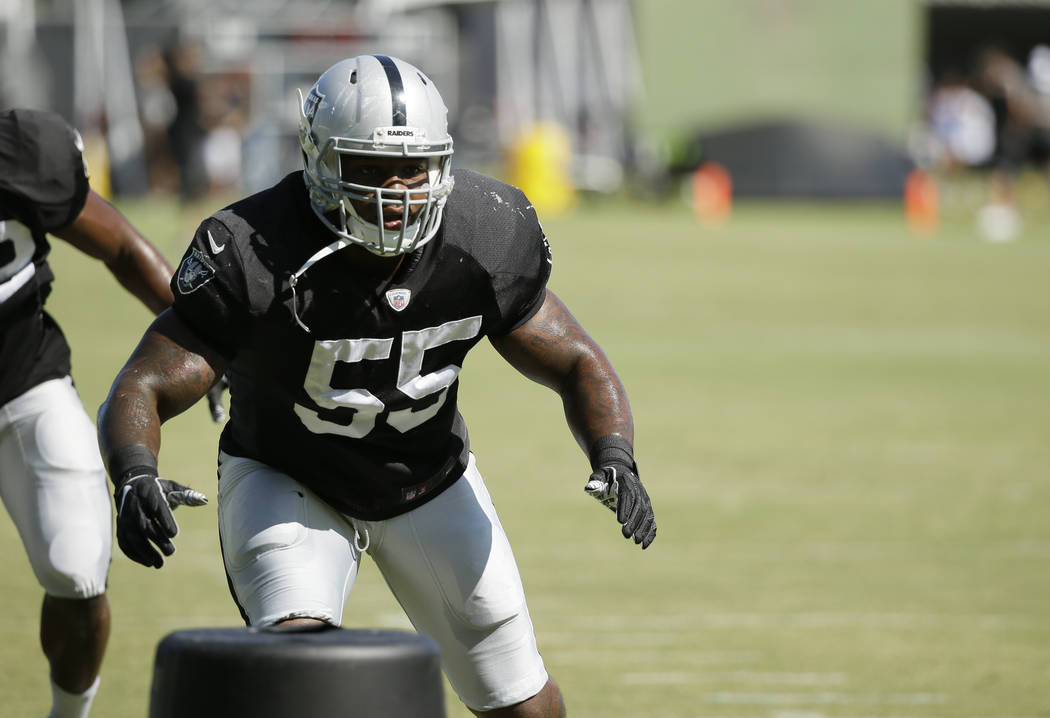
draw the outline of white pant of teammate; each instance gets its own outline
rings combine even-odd
[[[536,695],[547,682],[547,674],[538,651],[518,570],[508,541],[472,456],[463,477],[433,500],[408,513],[384,521],[359,521],[339,513],[302,485],[281,472],[253,460],[220,454],[218,501],[219,526],[224,561],[237,600],[252,626],[267,626],[288,618],[309,617],[340,625],[344,605],[354,585],[363,551],[370,555],[415,628],[440,644],[442,666],[454,690],[468,707],[482,712],[514,704]]]
[[[0,407],[0,496],[18,530],[37,579],[47,593],[58,598],[85,599],[104,594],[112,547],[112,512],[105,471],[99,452],[94,425],[88,417],[69,377],[43,382]]]

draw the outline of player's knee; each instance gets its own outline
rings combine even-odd
[[[524,601],[516,602],[493,600],[483,595],[472,594],[459,604],[453,603],[449,606],[460,620],[475,631],[490,631],[517,618],[526,611]]]
[[[73,411],[70,406],[58,406],[42,412],[36,419],[33,434],[36,456],[32,457],[41,471],[70,471],[85,475],[105,476],[105,470],[98,448],[94,427],[78,402]]]
[[[513,560],[491,561],[481,577],[471,586],[469,581],[460,580],[450,581],[446,579],[441,581],[447,607],[460,621],[476,631],[489,631],[514,620],[527,613],[525,597]],[[469,591],[464,593],[463,589],[469,587]]]
[[[234,546],[229,557],[230,566],[235,569],[243,567],[273,552],[291,548],[301,543],[306,538],[306,530],[301,524],[292,522],[278,523],[251,534],[246,539]]]
[[[61,531],[55,535],[47,546],[46,555],[34,561],[34,570],[41,585],[49,595],[59,598],[86,599],[105,593],[111,546],[108,534],[102,535],[97,531],[85,526],[74,526]]]

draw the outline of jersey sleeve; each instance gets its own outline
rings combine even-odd
[[[495,335],[507,334],[528,321],[541,307],[546,295],[546,287],[552,268],[552,257],[549,244],[532,205],[520,191],[514,189],[515,200],[508,209],[512,220],[505,256],[492,274],[494,289],[501,319],[489,332]]]
[[[83,144],[78,132],[67,124],[61,116],[51,112],[18,109],[0,112],[0,210],[28,226],[47,232],[52,232],[67,226],[75,220],[85,205],[89,189],[88,175],[82,156]]]
[[[229,359],[233,358],[250,324],[249,304],[246,295],[243,264],[235,244],[233,234],[222,221],[212,217],[205,220],[198,228],[171,281],[171,287],[174,297],[173,308],[181,320],[210,345]]]

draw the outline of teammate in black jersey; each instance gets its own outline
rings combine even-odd
[[[70,350],[60,329],[44,307],[54,276],[47,260],[50,249],[47,234],[55,235],[104,263],[119,282],[156,314],[173,301],[169,285],[172,270],[163,257],[118,211],[90,189],[79,135],[54,113],[18,109],[0,112],[0,495],[19,532],[35,574],[45,591],[40,630],[43,649],[49,662],[53,693],[52,718],[82,718],[87,715],[98,685],[98,675],[109,634],[110,614],[105,592],[112,542],[112,513],[102,460],[95,439],[95,431],[70,380]]]
[[[306,168],[203,221],[172,280],[175,305],[155,321],[115,382],[99,416],[100,440],[123,510],[118,517],[118,540],[128,557],[158,567],[175,547],[164,488],[156,482],[160,424],[198,400],[219,375],[229,375],[231,414],[220,441],[218,502],[221,546],[232,593],[246,622],[253,626],[338,624],[363,553],[369,553],[416,628],[439,642],[444,670],[457,694],[474,713],[496,716],[563,716],[562,698],[539,656],[516,564],[472,454],[465,425],[456,405],[459,372],[468,351],[484,337],[520,372],[560,393],[570,429],[593,464],[586,490],[615,511],[624,535],[646,548],[657,534],[652,509],[632,456],[633,424],[625,390],[605,355],[546,285],[551,266],[550,250],[531,204],[518,189],[465,169],[451,173],[452,141],[447,132],[445,105],[433,83],[414,66],[392,57],[373,55],[347,59],[328,69],[300,102],[300,140]]]

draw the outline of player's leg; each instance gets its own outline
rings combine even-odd
[[[339,626],[344,605],[356,579],[360,554],[353,544],[354,529],[349,521],[322,501],[308,489],[281,472],[257,461],[223,454],[220,458],[218,496],[219,531],[223,557],[231,592],[246,623],[252,626],[269,626],[280,624],[287,630],[308,630],[324,624]]]
[[[508,541],[472,457],[464,477],[422,507],[387,521],[367,525],[372,533],[370,553],[416,629],[434,639],[440,645],[443,670],[463,703],[477,715],[547,717],[564,715],[562,699],[556,685],[549,678],[539,654],[518,570]]]
[[[41,613],[40,638],[44,653],[50,662],[52,677],[56,684],[68,693],[77,694],[82,693],[92,687],[99,673],[110,630],[110,608],[105,594],[86,599],[61,598],[45,593]]]
[[[566,718],[566,709],[559,688],[550,678],[538,694],[520,703],[515,705],[482,712],[472,710],[473,714],[487,718]]]
[[[54,699],[52,715],[58,718],[86,715],[98,683],[98,676],[109,634],[110,616],[105,590],[112,542],[112,519],[109,492],[93,429],[69,378],[47,381],[6,404],[0,412],[0,464],[3,468],[0,492],[21,537],[35,574],[46,593],[42,607],[40,633],[42,647],[50,665]]]

